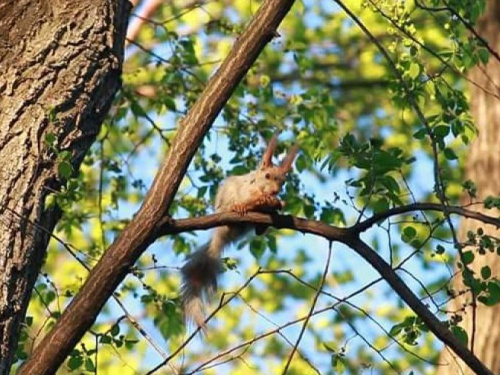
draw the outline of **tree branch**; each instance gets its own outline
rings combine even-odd
[[[392,268],[391,266],[384,261],[382,257],[359,238],[350,238],[345,244],[351,247],[353,250],[374,267],[385,280],[425,324],[443,343],[449,347],[478,375],[494,375],[470,350],[457,339],[444,323],[439,320],[418,298]]]
[[[253,212],[249,212],[244,216],[231,212],[226,212],[200,217],[174,220],[168,217],[163,219],[158,225],[157,229],[149,240],[152,242],[163,236],[168,235],[197,230],[210,229],[217,226],[242,223],[267,224],[279,229],[294,229],[303,233],[315,234],[331,240],[343,242],[344,238],[350,234],[350,229],[335,227],[319,221],[312,221],[288,215],[268,214]]]
[[[175,220],[169,217],[164,218],[159,222],[156,230],[149,240],[152,242],[162,236],[197,230],[209,229],[217,226],[240,223],[255,223],[271,225],[279,229],[294,229],[303,233],[315,234],[326,238],[330,240],[342,242],[346,236],[353,235],[358,235],[371,227],[377,223],[393,216],[415,211],[436,211],[443,212],[447,210],[452,213],[500,227],[500,219],[499,219],[457,206],[449,206],[445,208],[441,205],[436,203],[415,203],[407,205],[393,208],[381,213],[373,215],[367,219],[348,228],[334,227],[319,221],[312,221],[288,215],[266,214],[251,212],[244,216],[229,212],[209,215],[195,218],[179,219]]]
[[[359,234],[366,229],[366,222],[374,224],[379,220],[372,219],[383,215],[376,215],[370,219],[349,228],[337,228],[318,221],[312,221],[284,215],[256,213],[249,213],[243,217],[235,213],[223,213],[203,217],[177,220],[165,219],[158,228],[156,235],[152,240],[162,235],[171,234],[197,229],[207,229],[215,226],[242,223],[267,224],[279,228],[295,229],[304,233],[316,234],[330,241],[338,241],[348,246],[369,263],[384,279],[436,336],[440,340],[449,347],[477,374],[492,375],[492,373],[470,350],[457,339],[444,323],[439,320],[419,299],[409,288],[392,267],[375,251],[359,238]],[[442,211],[446,208],[429,204],[430,209]],[[416,204],[403,207],[408,213],[408,207],[420,205]],[[465,209],[466,213],[473,213]],[[425,203],[419,206],[425,207]]]
[[[376,214],[354,226],[361,232],[368,229],[378,222],[382,221],[390,217],[406,213],[417,211],[437,211],[445,213],[447,212],[459,215],[468,218],[480,221],[486,224],[490,224],[500,229],[500,219],[491,216],[485,215],[479,212],[469,210],[465,208],[457,206],[449,206],[443,207],[443,204],[433,203],[416,203],[408,205],[396,207],[380,213]]]

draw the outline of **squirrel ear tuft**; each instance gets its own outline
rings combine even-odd
[[[289,150],[287,154],[281,163],[280,168],[285,175],[289,170],[290,170],[294,160],[299,150],[299,146],[296,142]]]
[[[268,168],[273,166],[272,161],[272,157],[277,144],[277,140],[279,133],[277,130],[269,142],[267,147],[263,155],[260,167],[262,169]]]

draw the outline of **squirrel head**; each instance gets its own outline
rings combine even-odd
[[[255,182],[261,190],[263,192],[270,195],[277,195],[279,192],[286,179],[286,175],[291,168],[299,149],[298,144],[294,144],[290,149],[285,157],[279,165],[275,166],[272,161],[272,157],[274,153],[277,144],[278,132],[276,132],[271,139],[263,155],[262,160],[256,173],[256,177]]]

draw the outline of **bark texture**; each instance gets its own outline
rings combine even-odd
[[[47,195],[58,190],[62,183],[58,175],[59,151],[70,151],[75,172],[98,133],[104,117],[119,86],[125,33],[130,3],[123,0],[69,0],[61,1],[39,0],[5,0],[0,3],[0,374],[8,374],[17,345],[19,330],[26,311],[31,292],[42,264],[51,232],[60,215],[57,209],[44,210],[44,201]],[[48,147],[45,140],[48,135],[54,139],[53,148]]]
[[[468,159],[466,169],[466,178],[475,182],[478,189],[478,197],[481,201],[488,196],[500,196],[500,100],[475,86],[471,86],[471,110],[479,132],[478,138],[473,142]],[[467,307],[462,315],[464,319],[462,325],[468,333],[469,341],[474,335],[474,352],[494,374],[500,374],[500,305],[491,308],[477,302],[475,332],[473,336],[472,311],[472,306]],[[500,2],[496,0],[489,0],[485,14],[479,21],[475,29],[488,43],[496,52],[500,51]],[[469,75],[472,80],[488,91],[500,94],[500,62],[492,56],[486,67],[481,66],[472,70]],[[446,348],[442,354],[442,362],[448,364],[438,369],[438,375],[473,374],[464,363],[452,356]],[[482,257],[476,253],[476,257],[471,267],[479,278],[481,268],[487,264],[492,270],[492,277],[500,278],[500,257],[494,253],[488,253]],[[459,234],[462,241],[466,240],[467,231],[476,232],[480,226],[486,233],[498,237],[499,233],[497,228],[472,220],[464,220],[461,224]],[[471,303],[471,294],[467,293],[464,298],[457,298],[449,307],[450,311],[460,309],[464,303]],[[456,291],[465,289],[460,279],[455,285]],[[483,210],[486,214],[497,217],[499,213],[491,210]]]

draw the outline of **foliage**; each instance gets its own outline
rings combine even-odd
[[[256,167],[264,142],[277,129],[282,130],[281,151],[297,140],[302,150],[283,195],[287,213],[339,226],[351,226],[359,219],[416,201],[456,204],[464,191],[474,200],[474,183],[462,181],[463,160],[475,132],[467,104],[465,72],[472,66],[488,62],[488,52],[479,40],[468,34],[462,18],[473,24],[484,9],[484,1],[447,1],[448,6],[462,17],[431,9],[442,6],[442,1],[406,2],[371,0],[344,2],[356,19],[342,11],[338,2],[297,2],[280,29],[280,35],[267,48],[224,108],[188,171],[170,213],[177,218],[209,214],[218,184],[229,174],[242,174]],[[65,191],[53,195],[47,205],[59,204],[65,211],[51,247],[32,299],[16,358],[22,362],[36,340],[51,328],[92,267],[138,208],[181,119],[202,91],[205,83],[259,6],[259,2],[233,1],[192,2],[167,2],[158,9],[153,21],[144,22],[138,37],[128,46],[121,90],[95,144],[76,176],[63,151],[53,150],[59,161],[59,174],[67,180]],[[227,268],[221,290],[227,294],[237,289],[252,276],[256,277],[209,323],[209,339],[195,339],[180,353],[176,352],[187,337],[180,310],[178,268],[188,254],[208,238],[206,233],[183,233],[156,244],[143,256],[102,312],[95,325],[69,357],[63,371],[74,373],[144,373],[171,353],[178,353],[172,364],[193,371],[213,357],[219,361],[234,358],[223,365],[225,372],[279,373],[295,341],[300,324],[291,322],[307,315],[316,286],[320,284],[328,245],[313,237],[271,229],[264,236],[245,239],[224,259]],[[325,279],[324,290],[289,373],[386,373],[393,371],[422,373],[431,371],[440,347],[421,320],[412,314],[382,282],[362,288],[379,277],[347,248],[334,247],[332,268]],[[465,291],[450,290],[451,260],[463,244],[472,248],[461,253],[461,273],[467,287],[474,290],[478,302],[491,306],[500,302],[500,282],[486,265],[477,276],[466,267],[487,252],[500,252],[498,239],[479,233],[469,233],[467,243],[453,244],[449,226],[457,223],[441,213],[414,212],[381,222],[365,236],[442,320],[448,319],[443,308],[449,298]],[[466,343],[467,335],[458,325],[458,313],[447,321],[454,334]],[[225,357],[221,354],[243,342],[249,343]],[[499,199],[492,196],[484,205],[498,208]],[[377,43],[358,27],[360,22],[367,27]]]

